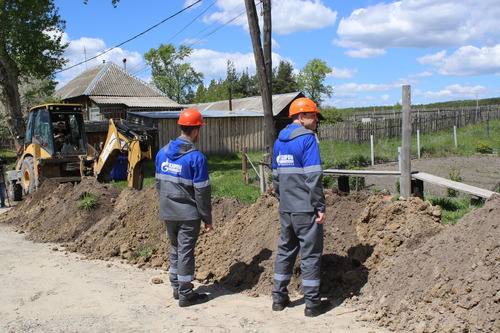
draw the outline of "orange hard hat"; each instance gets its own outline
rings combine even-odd
[[[318,113],[319,115],[320,112],[317,108],[316,104],[310,99],[308,98],[303,97],[295,100],[291,103],[289,110],[289,117],[292,117],[293,115],[305,112],[309,112]]]
[[[179,125],[188,126],[197,126],[204,125],[203,117],[199,111],[195,109],[185,109],[180,115],[178,122]]]

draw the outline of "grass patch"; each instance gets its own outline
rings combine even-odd
[[[500,155],[500,120],[491,120],[489,129],[490,139],[485,139],[485,125],[484,123],[457,128],[457,148],[454,143],[453,129],[432,133],[420,134],[421,157],[431,158],[457,156],[471,156],[482,152],[489,153],[495,151]],[[323,141],[319,143],[324,168],[330,168],[349,169],[349,167],[365,167],[371,164],[370,142],[363,142],[358,144],[338,141]],[[374,154],[375,164],[398,160],[398,149],[401,145],[401,138],[383,138],[379,139],[375,138],[374,143]],[[417,138],[415,134],[411,137],[411,158],[418,158],[417,143]]]
[[[141,258],[145,258],[150,257],[153,252],[157,247],[156,245],[146,246],[142,245],[144,246],[137,248],[133,250],[131,250],[130,256],[127,261],[136,261]]]
[[[260,191],[259,178],[249,162],[247,168],[249,181],[248,184],[243,182],[242,171],[242,153],[236,154],[207,156],[210,175],[210,180],[212,187],[212,195],[223,197],[228,196],[236,196],[238,200],[247,204],[253,204],[260,195]],[[258,163],[260,160],[263,152],[252,152],[247,154],[254,166],[258,171]]]
[[[93,193],[91,192],[85,192],[81,194],[80,200],[77,204],[77,208],[82,209],[89,211],[93,210],[97,205],[97,202]]]
[[[456,156],[469,156],[478,154],[478,148],[491,147],[500,155],[500,120],[491,120],[489,129],[490,139],[485,139],[485,124],[480,124],[457,128],[458,146],[454,145],[453,129],[434,133],[420,134],[421,157],[430,158]],[[234,153],[229,155],[217,155],[207,156],[213,195],[222,196],[234,196],[244,203],[253,204],[260,195],[259,179],[250,164],[248,162],[249,183],[245,184],[242,180],[241,161],[242,153]],[[324,168],[358,169],[363,168],[371,164],[370,147],[370,142],[364,142],[359,144],[336,141],[323,141],[319,144]],[[398,148],[401,144],[401,138],[389,139],[385,138],[379,139],[375,138],[374,144],[375,164],[398,160]],[[154,159],[144,165],[144,188],[155,181],[155,164]],[[258,164],[263,152],[248,152],[250,160],[258,170]],[[411,157],[415,159],[418,155],[416,135],[413,135],[411,145]],[[127,181],[119,181],[114,184],[122,189],[127,186]],[[331,185],[327,179],[325,185]]]
[[[444,224],[450,224],[455,225],[457,221],[472,210],[483,206],[485,202],[481,201],[476,205],[471,205],[469,199],[460,199],[442,198],[439,197],[435,198],[431,198],[427,199],[432,205],[436,205],[440,206],[442,210],[442,214],[441,221]]]

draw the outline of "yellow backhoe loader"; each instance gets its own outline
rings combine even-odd
[[[27,195],[38,189],[44,179],[50,178],[60,182],[78,182],[85,178],[95,178],[101,182],[109,182],[111,171],[120,156],[128,156],[128,169],[127,176],[128,186],[140,189],[142,185],[142,165],[151,158],[151,137],[145,133],[137,134],[128,127],[120,120],[110,119],[107,138],[100,152],[87,143],[82,105],[76,104],[45,104],[31,108],[25,136],[20,138],[24,144],[17,150],[18,157],[14,169],[6,172],[7,177],[7,189],[11,198],[16,201],[21,200],[23,195]]]

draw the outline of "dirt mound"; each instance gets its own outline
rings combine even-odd
[[[440,210],[418,199],[407,202],[392,202],[384,199],[380,196],[373,196],[368,192],[360,192],[347,197],[342,197],[328,192],[326,195],[328,210],[325,226],[325,245],[322,266],[322,294],[333,298],[344,299],[358,293],[361,288],[366,282],[371,271],[376,272],[378,267],[388,258],[403,249],[412,247],[438,232],[443,228],[439,223]],[[280,227],[277,213],[278,203],[271,193],[266,193],[253,205],[241,211],[224,227],[209,235],[202,235],[197,248],[197,278],[206,281],[218,281],[238,291],[250,290],[256,293],[270,294],[272,288],[274,261]],[[289,290],[293,292],[300,292],[300,260],[295,266]]]
[[[455,226],[447,228],[429,239],[421,246],[410,249],[393,258],[390,264],[375,275],[363,289],[360,301],[368,303],[367,309],[374,315],[367,319],[376,321],[399,331],[436,332],[500,332],[499,314],[500,310],[500,248],[499,244],[500,234],[500,194],[488,200],[484,207],[467,214]]]
[[[94,224],[91,229],[80,237],[72,244],[67,247],[72,251],[76,251],[86,254],[89,258],[108,259],[117,256],[127,260],[132,264],[137,264],[141,267],[158,267],[169,268],[168,257],[169,246],[164,224],[158,217],[159,202],[156,187],[152,184],[140,192],[131,188],[124,189],[117,198],[114,205],[114,211]],[[217,229],[221,227],[246,205],[238,201],[233,197],[221,198],[216,196],[212,200],[214,223]]]
[[[112,213],[114,208],[114,200],[120,194],[121,190],[109,184],[101,184],[91,179],[84,179],[77,187],[69,183],[60,184],[51,180],[44,181],[40,188],[11,210],[2,216],[2,221],[16,225],[18,231],[29,232],[28,239],[39,242],[70,242],[76,239],[102,218]],[[92,210],[78,209],[77,204],[87,192],[93,192],[97,205]]]
[[[322,294],[340,302],[350,298],[356,300],[355,304],[368,310],[372,314],[368,318],[394,329],[406,331],[443,331],[454,325],[469,330],[486,331],[494,325],[494,315],[498,309],[498,229],[499,199],[489,201],[485,207],[469,214],[453,227],[443,227],[440,223],[441,209],[417,198],[406,201],[392,201],[366,191],[355,193],[345,197],[326,190],[327,218],[325,225],[325,245],[322,266]],[[41,189],[28,197],[16,207],[0,217],[0,221],[13,223],[20,232],[29,232],[29,238],[38,241],[66,242],[67,249],[85,254],[89,258],[109,259],[118,257],[140,267],[149,266],[168,269],[168,244],[163,223],[158,218],[158,199],[154,184],[140,191],[132,189],[118,190],[113,186],[85,180],[77,186],[45,182]],[[274,260],[279,232],[278,203],[273,194],[269,192],[262,195],[253,206],[247,206],[232,198],[212,198],[215,231],[208,234],[201,234],[196,249],[197,280],[206,282],[219,283],[230,289],[258,294],[271,293]],[[79,210],[76,205],[84,192],[93,192],[99,204],[94,211]],[[300,294],[300,267],[297,261],[289,290]]]

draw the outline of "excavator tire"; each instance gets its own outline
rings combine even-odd
[[[27,195],[34,192],[35,190],[35,183],[34,164],[33,157],[29,156],[24,159],[21,168],[21,185],[25,193],[25,195]]]

